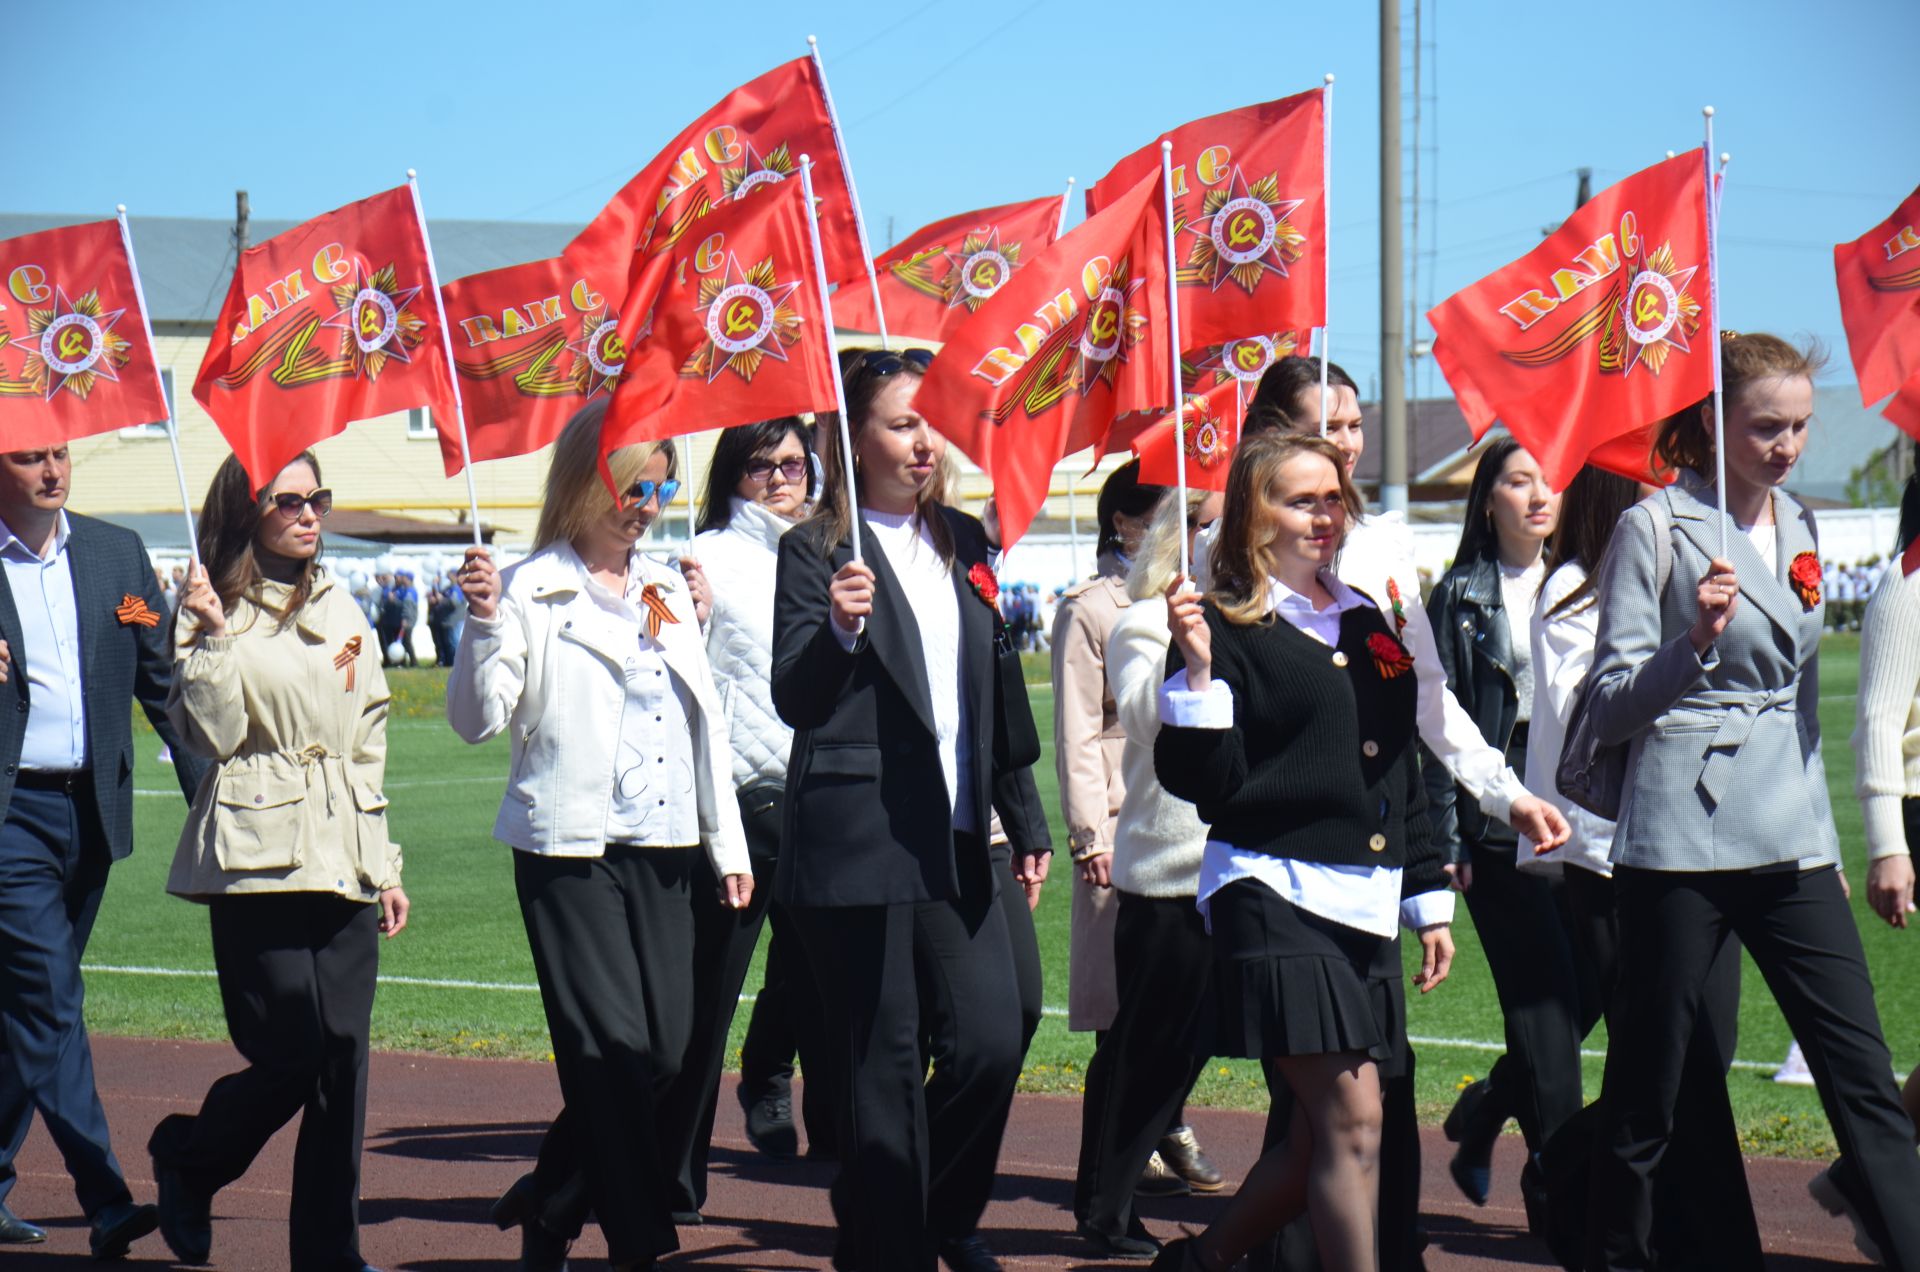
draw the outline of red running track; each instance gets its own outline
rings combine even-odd
[[[559,1100],[551,1065],[380,1053],[372,1063],[361,1212],[363,1253],[376,1267],[427,1272],[513,1267],[517,1238],[490,1226],[486,1208],[529,1164]],[[774,1272],[827,1269],[832,1233],[825,1191],[832,1167],[804,1162],[772,1163],[750,1149],[729,1077],[716,1127],[706,1227],[680,1229],[683,1248],[667,1264]],[[983,1232],[1010,1269],[1141,1268],[1093,1259],[1073,1233],[1069,1208],[1079,1123],[1079,1102],[1069,1097],[1023,1096],[1016,1102]],[[239,1066],[237,1054],[223,1045],[95,1037],[96,1065],[119,1156],[140,1201],[153,1198],[151,1167],[143,1149],[152,1126],[168,1112],[192,1112],[212,1079]],[[1518,1195],[1519,1139],[1504,1136],[1497,1156],[1494,1203],[1476,1209],[1455,1193],[1442,1165],[1446,1148],[1437,1130],[1428,1130],[1425,1211],[1433,1242],[1426,1259],[1432,1272],[1550,1267],[1543,1248],[1526,1233]],[[1846,1225],[1819,1212],[1804,1190],[1816,1164],[1753,1158],[1747,1169],[1772,1268],[1795,1272],[1862,1263]],[[291,1127],[278,1134],[250,1173],[215,1201],[215,1267],[265,1272],[287,1266],[285,1226],[293,1137]],[[86,1229],[56,1152],[37,1123],[18,1164],[22,1176],[10,1199],[13,1211],[50,1229],[46,1246],[5,1248],[0,1264],[8,1270],[75,1269],[88,1262]],[[1204,1145],[1233,1180],[1240,1178],[1257,1154],[1263,1118],[1253,1113],[1195,1109],[1191,1118]],[[1203,1226],[1217,1201],[1184,1197],[1142,1202],[1141,1210],[1156,1233],[1173,1235],[1179,1222]],[[590,1228],[575,1250],[574,1267],[605,1266],[597,1229]],[[156,1234],[135,1245],[132,1262],[168,1263],[166,1247]]]

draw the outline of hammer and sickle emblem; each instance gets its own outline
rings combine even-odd
[[[1258,367],[1262,358],[1262,352],[1257,346],[1249,345],[1241,345],[1236,352],[1236,360],[1241,367],[1248,370],[1252,370]]]
[[[86,333],[78,326],[68,326],[60,334],[58,341],[58,350],[61,358],[69,362],[75,362],[81,359],[89,349]]]
[[[975,266],[973,274],[973,280],[978,287],[985,289],[993,287],[997,281],[997,271],[992,262],[984,261]]]
[[[603,342],[601,348],[602,360],[610,364],[624,363],[626,355],[626,349],[617,332],[608,335]]]
[[[1635,304],[1635,318],[1638,323],[1649,326],[1655,324],[1663,317],[1662,306],[1653,289],[1648,288],[1642,290]]]
[[[370,340],[379,336],[384,326],[384,317],[375,305],[369,303],[361,306],[358,325],[361,336]]]
[[[1229,226],[1228,243],[1236,248],[1257,244],[1261,237],[1254,217],[1248,213],[1234,217]]]
[[[1117,309],[1110,306],[1104,308],[1094,315],[1091,324],[1092,330],[1098,342],[1103,345],[1111,342],[1116,335],[1119,317]]]
[[[728,309],[725,319],[725,329],[730,336],[739,336],[751,333],[759,324],[759,315],[757,309],[752,302],[743,298],[735,301]]]

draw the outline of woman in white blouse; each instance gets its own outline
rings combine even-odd
[[[728,735],[688,580],[644,557],[638,543],[674,494],[674,451],[669,443],[626,446],[605,458],[618,497],[598,472],[601,404],[578,412],[556,442],[532,556],[498,572],[484,549],[470,549],[459,582],[472,607],[446,691],[449,722],[470,743],[510,733],[511,768],[494,835],[514,849],[515,884],[533,955],[566,1108],[546,1134],[537,1167],[495,1204],[495,1223],[522,1228],[522,1267],[559,1268],[589,1209],[597,1216],[615,1268],[651,1267],[659,1254],[678,1248],[658,1137],[656,1101],[678,1071],[691,1028],[694,855],[704,848],[727,905],[743,909],[752,899],[753,877],[732,787]]]

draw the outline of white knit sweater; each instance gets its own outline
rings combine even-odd
[[[1909,853],[1902,822],[1902,797],[1920,797],[1920,571],[1902,576],[1897,566],[1886,571],[1867,606],[1862,624],[1856,729],[1852,739],[1857,759],[1856,792],[1862,803],[1870,859]]]
[[[1105,668],[1120,723],[1128,736],[1121,761],[1125,792],[1118,819],[1110,868],[1113,886],[1134,895],[1164,898],[1195,898],[1208,830],[1193,804],[1170,795],[1160,784],[1154,768],[1154,742],[1160,727],[1159,691],[1166,678],[1167,649],[1171,642],[1164,599],[1137,601],[1123,611],[1110,632],[1105,649]]]

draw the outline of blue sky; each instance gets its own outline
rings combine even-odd
[[[52,213],[108,212],[119,201],[141,214],[230,218],[234,189],[248,188],[255,217],[300,219],[396,183],[415,166],[430,216],[581,222],[684,124],[737,84],[806,50],[805,35],[818,33],[876,251],[886,239],[953,212],[1058,191],[1070,175],[1089,185],[1116,159],[1180,121],[1303,90],[1335,72],[1331,325],[1334,356],[1366,386],[1379,365],[1377,5],[1085,4],[1079,2],[723,4],[332,3],[328,5],[102,0],[81,20],[56,3],[21,4],[6,22],[13,125],[0,209]],[[1911,0],[1844,0],[1820,12],[1771,0],[1633,6],[1427,2],[1426,112],[1419,292],[1423,308],[1525,252],[1570,208],[1576,167],[1595,168],[1596,188],[1700,140],[1702,104],[1716,105],[1717,146],[1734,154],[1724,206],[1722,299],[1727,326],[1823,338],[1836,355],[1830,377],[1849,380],[1829,249],[1880,221],[1920,180],[1920,82],[1911,69]],[[1405,55],[1412,58],[1411,0],[1405,0]]]

